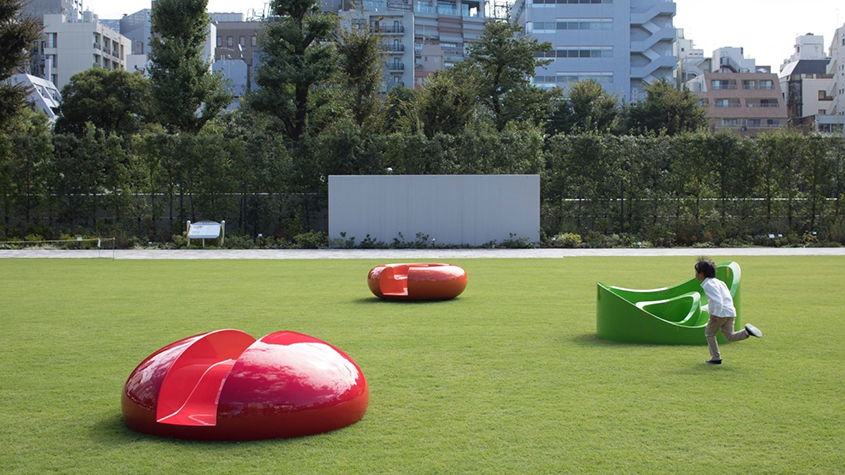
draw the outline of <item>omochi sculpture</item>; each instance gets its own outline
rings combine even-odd
[[[122,412],[127,425],[137,431],[158,436],[208,440],[241,440],[296,437],[326,432],[353,424],[363,417],[368,405],[368,385],[362,372],[355,362],[340,350],[314,337],[294,332],[283,331],[269,334],[258,340],[239,330],[218,330],[182,339],[155,352],[138,365],[128,378],[122,396]]]
[[[697,280],[694,278],[671,287],[651,290],[635,290],[609,286],[597,282],[597,337],[601,339],[637,343],[707,345],[704,330],[708,320],[707,298]],[[726,283],[732,295],[737,314],[735,329],[741,329],[740,267],[735,261],[717,264],[716,277]],[[720,332],[717,338],[720,343],[726,343]]]
[[[382,299],[391,300],[425,301],[436,300],[445,300],[455,298],[463,292],[467,284],[467,272],[462,268],[455,265],[436,263],[417,263],[413,264],[391,264],[376,266],[368,273],[368,285],[373,294]]]

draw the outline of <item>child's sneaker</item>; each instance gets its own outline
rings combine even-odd
[[[755,337],[760,338],[762,337],[762,331],[750,324],[745,324],[745,328],[748,334]]]

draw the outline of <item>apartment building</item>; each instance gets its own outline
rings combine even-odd
[[[414,87],[415,81],[414,12],[410,10],[395,9],[386,11],[373,9],[361,11],[349,10],[339,12],[343,27],[354,28],[361,28],[370,27],[381,37],[381,46],[386,53],[385,58],[383,84],[383,91],[389,91],[397,86]],[[440,70],[444,67],[440,63]]]
[[[826,115],[833,99],[828,93],[832,76],[827,73],[828,65],[831,59],[826,57],[823,42],[823,36],[810,34],[797,36],[793,55],[782,64],[779,79],[789,116],[789,122],[791,126],[799,127],[806,133],[813,131],[817,115]]]
[[[214,67],[223,74],[233,83],[236,95],[241,96],[240,91],[247,91],[252,90],[255,67],[259,64],[257,55],[261,52],[258,39],[262,29],[262,21],[245,21],[243,13],[211,13],[211,19],[216,28],[215,49],[214,60],[222,63]]]
[[[33,109],[42,111],[47,117],[50,122],[54,122],[57,118],[57,114],[62,100],[61,95],[57,87],[51,82],[47,80],[27,74],[13,74],[10,79],[12,85],[21,85],[25,87],[29,90],[27,101]]]
[[[28,14],[38,19],[43,21],[44,15],[56,14],[63,15],[70,18],[75,18],[81,14],[83,10],[82,0],[30,0],[24,3],[24,11]]]
[[[384,90],[389,90],[399,85],[410,87],[420,87],[429,75],[462,61],[467,57],[470,45],[478,40],[483,32],[485,19],[485,0],[366,0],[356,5],[348,0],[328,0],[325,5],[326,10],[339,12],[343,22],[350,26],[367,21],[382,38],[382,45],[386,51]]]
[[[611,94],[618,94],[625,102],[644,99],[646,86],[661,79],[673,81],[673,72],[678,62],[673,49],[677,34],[672,22],[677,8],[673,1],[665,0],[516,0],[511,11],[511,19],[524,26],[525,32],[543,42],[551,42],[554,50],[543,55],[555,61],[544,67],[537,68],[534,83],[542,87],[566,87],[574,82],[590,79],[597,81]]]
[[[787,112],[777,75],[772,73],[754,72],[724,72],[705,73],[687,83],[687,87],[699,98],[699,103],[706,108],[711,131],[722,129],[730,129],[747,136],[755,136],[762,132],[787,125]]]
[[[61,14],[49,14],[44,16],[44,42],[43,49],[44,65],[41,77],[49,80],[60,89],[70,82],[71,76],[93,67],[100,67],[111,70],[126,69],[126,56],[131,49],[131,42],[125,37],[100,23],[96,14],[86,10],[80,19],[73,19]]]
[[[823,133],[845,135],[845,24],[835,31],[829,50],[830,61],[827,68],[830,82],[826,91],[826,95],[831,98],[829,107],[825,110],[826,114],[816,116],[816,130]]]
[[[677,67],[674,73],[676,80],[676,85],[679,89],[686,83],[702,74],[711,70],[711,57],[705,57],[703,49],[695,48],[693,40],[685,37],[684,28],[677,28],[677,38],[674,49],[675,54],[678,60]]]

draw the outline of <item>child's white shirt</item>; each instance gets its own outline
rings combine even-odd
[[[736,317],[736,311],[731,294],[725,283],[718,279],[714,278],[706,278],[700,283],[708,299],[708,311],[710,315],[717,317]]]

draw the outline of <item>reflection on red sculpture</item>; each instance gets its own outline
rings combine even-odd
[[[373,294],[382,299],[389,300],[444,300],[454,298],[463,292],[467,284],[467,274],[464,269],[456,265],[433,263],[421,264],[392,264],[376,266],[368,274],[368,285]]]
[[[287,331],[272,333],[258,340],[239,330],[219,330],[182,339],[159,350],[140,363],[127,380],[122,397],[122,411],[127,425],[137,431],[160,436],[208,440],[241,440],[296,437],[326,432],[351,425],[363,417],[368,405],[369,393],[365,377],[353,360],[332,345],[307,335]]]

